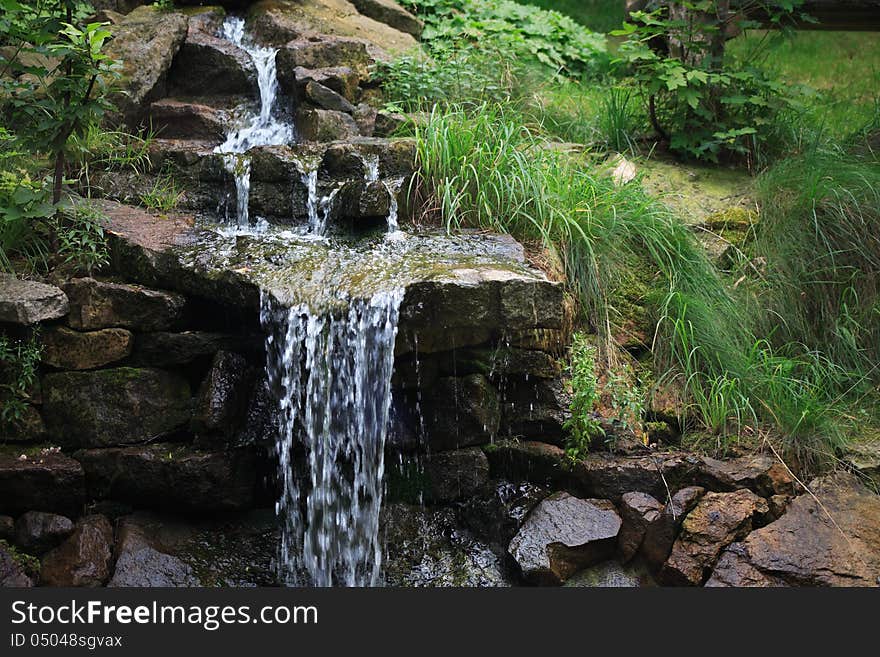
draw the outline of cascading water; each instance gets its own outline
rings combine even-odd
[[[290,143],[294,138],[294,130],[291,124],[277,117],[275,109],[278,87],[275,62],[277,49],[257,46],[246,39],[244,18],[230,16],[224,20],[220,33],[221,37],[247,52],[256,67],[260,99],[260,113],[249,113],[241,126],[230,131],[224,142],[215,148],[215,152],[223,154],[226,167],[234,176],[237,199],[236,223],[242,228],[249,224],[250,159],[244,154],[252,147],[266,145],[281,145]]]
[[[384,465],[384,447],[390,407],[394,347],[402,289],[376,293],[368,299],[353,301],[341,312],[312,312],[306,304],[283,309],[264,294],[260,318],[267,331],[267,367],[271,387],[280,395],[279,435],[276,443],[281,489],[277,510],[283,524],[279,563],[281,579],[286,584],[369,586],[380,583],[382,553],[378,535]],[[294,467],[293,451],[301,441],[307,453],[308,478],[299,482]]]

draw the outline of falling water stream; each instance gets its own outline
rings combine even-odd
[[[275,107],[278,90],[275,60],[277,49],[255,45],[246,38],[244,18],[229,16],[224,21],[220,33],[221,37],[248,53],[256,69],[260,98],[260,113],[250,112],[241,124],[230,131],[224,142],[215,148],[215,152],[223,154],[226,167],[234,175],[237,201],[236,206],[236,224],[241,227],[249,226],[250,159],[245,155],[249,149],[256,146],[289,144],[295,138],[292,124],[278,118]]]

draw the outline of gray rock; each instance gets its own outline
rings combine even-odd
[[[81,330],[89,330],[118,327],[144,331],[162,331],[171,328],[182,319],[186,300],[181,294],[148,289],[140,286],[99,281],[89,278],[71,280],[62,286],[70,301],[70,314],[68,321],[71,327]]]
[[[118,525],[115,553],[115,569],[107,587],[192,587],[201,585],[191,567],[179,558],[162,551],[162,545],[157,545],[153,527],[142,521],[142,516],[131,516],[122,519]]]
[[[308,141],[323,142],[352,139],[359,135],[359,129],[352,116],[344,112],[321,109],[301,109],[297,114],[297,129],[301,138]]]
[[[188,424],[191,414],[191,395],[188,382],[180,375],[156,369],[127,367],[87,372],[69,372],[50,374],[43,377],[44,402],[43,415],[51,432],[67,444],[81,447],[129,444],[155,439],[173,432]]]
[[[95,514],[84,517],[78,521],[72,534],[60,545],[44,556],[41,563],[41,584],[58,587],[95,587],[104,585],[110,577],[113,543],[113,528],[105,516]]]
[[[581,499],[563,492],[552,495],[544,500],[534,509],[510,544],[509,552],[519,565],[526,580],[537,585],[559,585],[579,570],[609,558],[614,553],[614,548],[621,525],[621,520],[612,503],[606,500]]]
[[[803,494],[794,499],[785,514],[773,523],[751,532],[742,542],[730,545],[722,554],[706,586],[877,586],[880,579],[880,497],[868,489],[852,475],[840,473],[826,476],[810,482],[809,488],[821,502],[821,506],[811,494]]]
[[[351,0],[360,13],[403,32],[410,34],[416,38],[420,36],[424,27],[424,23],[411,13],[392,0]]]
[[[169,85],[174,93],[193,96],[214,96],[231,95],[255,97],[258,92],[255,67],[248,54],[242,49],[223,39],[195,28],[191,24],[185,41],[181,46],[169,73]]]
[[[505,553],[508,545],[519,529],[527,516],[538,503],[549,494],[545,488],[526,482],[514,483],[506,481],[493,481],[462,502],[462,517],[470,529],[482,540],[488,543],[499,553]]]
[[[110,498],[129,502],[143,508],[164,509],[180,512],[202,512],[247,509],[253,506],[258,482],[257,461],[253,451],[246,449],[206,452],[182,445],[159,443],[145,446],[81,450],[75,454],[84,469],[90,496],[97,499]]]
[[[276,65],[278,70],[302,68],[312,70],[344,67],[349,68],[364,76],[377,61],[369,52],[367,42],[361,39],[323,35],[317,38],[288,41],[279,51],[276,58]]]
[[[14,516],[33,510],[65,514],[75,516],[81,512],[85,497],[84,476],[82,468],[78,462],[59,453],[36,454],[22,458],[13,452],[0,455],[0,513],[6,513]]]
[[[306,83],[304,90],[304,95],[307,100],[322,109],[343,112],[350,114],[354,112],[355,108],[344,96],[326,86],[312,80]]]
[[[25,551],[34,554],[42,554],[55,547],[74,531],[74,523],[67,517],[55,514],[35,511],[29,511],[18,518],[15,524],[15,544]]]
[[[489,473],[489,464],[483,451],[476,447],[427,455],[424,466],[428,484],[427,496],[429,501],[441,503],[455,501],[471,497],[476,491],[488,481]]]
[[[658,579],[664,583],[674,585],[701,585],[713,568],[721,551],[734,541],[741,540],[751,532],[756,517],[768,513],[767,501],[746,489],[730,493],[706,493],[684,520],[681,531],[674,544],[671,553],[658,574]]]
[[[21,280],[10,274],[0,273],[0,322],[27,325],[60,318],[66,315],[69,309],[68,300],[63,291],[55,286],[31,281]]]
[[[162,11],[155,7],[145,6],[134,10],[122,21],[111,28],[114,37],[105,50],[109,56],[121,63],[121,75],[116,87],[118,91],[112,95],[113,102],[119,109],[124,119],[132,123],[137,121],[151,101],[165,95],[165,84],[170,67],[187,34],[188,18],[180,13]]]
[[[290,95],[300,98],[304,96],[307,85],[311,82],[320,84],[332,90],[352,103],[356,100],[361,75],[348,66],[341,66],[313,69],[300,67],[278,69],[279,84]]]
[[[94,369],[126,358],[132,351],[133,336],[129,330],[116,328],[85,332],[78,332],[62,326],[45,328],[40,336],[43,347],[42,356],[43,363],[59,369],[78,370]]]
[[[570,415],[570,395],[561,380],[536,380],[530,377],[508,379],[504,390],[502,432],[508,436],[539,440],[563,446],[567,435],[565,424]]]

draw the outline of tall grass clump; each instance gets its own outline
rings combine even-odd
[[[419,174],[413,183],[427,210],[449,230],[475,226],[510,233],[520,239],[541,244],[561,260],[568,286],[579,301],[584,323],[600,335],[600,355],[609,365],[614,357],[613,337],[621,319],[616,306],[626,291],[621,286],[636,270],[649,289],[647,302],[657,326],[651,347],[659,380],[675,381],[684,390],[689,414],[698,429],[714,436],[723,444],[749,426],[751,433],[771,431],[800,465],[808,469],[836,452],[842,438],[841,418],[836,405],[846,372],[821,352],[778,335],[778,340],[763,340],[759,329],[773,335],[755,316],[755,308],[743,300],[743,292],[724,280],[685,225],[664,206],[648,197],[637,184],[618,186],[584,160],[554,150],[540,134],[524,126],[520,116],[491,103],[469,112],[459,108],[435,109],[424,124],[416,128]]]

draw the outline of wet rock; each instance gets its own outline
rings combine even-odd
[[[149,289],[135,285],[104,282],[89,278],[73,279],[62,287],[70,300],[70,314],[68,321],[72,329],[89,330],[118,327],[144,331],[161,331],[169,329],[181,320],[186,300],[181,294]]]
[[[358,12],[403,32],[410,34],[416,38],[420,36],[424,26],[423,22],[412,14],[401,7],[398,3],[391,0],[352,0],[352,4],[357,8]]]
[[[621,520],[612,503],[606,500],[582,499],[560,492],[552,495],[541,502],[529,515],[509,546],[509,552],[519,565],[526,580],[536,585],[559,585],[579,570],[609,558],[612,554],[621,525]]]
[[[200,582],[189,565],[177,557],[163,552],[161,546],[156,544],[156,529],[149,521],[151,517],[139,514],[121,519],[118,526],[115,553],[115,568],[108,587],[188,587],[199,586]]]
[[[226,351],[220,351],[215,355],[210,369],[200,388],[195,405],[191,427],[201,441],[213,442],[220,441],[230,441],[237,433],[245,416],[255,377],[254,373],[245,358],[238,354]]]
[[[747,488],[764,497],[769,497],[775,494],[790,494],[794,492],[795,480],[787,468],[777,458],[767,455],[753,455],[739,458],[720,460],[704,456],[700,476],[704,479],[701,483],[714,490],[735,490],[739,488]]]
[[[322,142],[351,139],[359,135],[358,126],[352,117],[344,112],[321,109],[301,109],[297,115],[297,129],[301,138],[308,141]]]
[[[657,585],[643,564],[636,563],[624,566],[615,561],[606,561],[581,571],[573,576],[565,582],[564,587],[595,588],[622,588],[653,587]]]
[[[262,336],[252,339],[220,333],[196,331],[177,332],[160,332],[141,334],[135,337],[132,362],[137,365],[146,365],[156,367],[168,367],[188,364],[199,359],[213,357],[218,351],[226,349],[243,350],[262,341]]]
[[[706,493],[684,520],[681,531],[672,548],[671,553],[657,576],[663,583],[674,585],[700,585],[712,570],[722,550],[734,541],[741,540],[751,532],[756,516],[766,514],[768,510],[767,501],[746,489],[730,493]]]
[[[473,586],[487,587],[508,586],[510,582],[501,561],[488,546],[473,538],[459,523],[452,510],[448,508],[433,509],[397,503],[383,506],[380,518],[380,537],[386,548],[383,570],[386,586],[426,587]]]
[[[723,552],[706,586],[877,586],[880,576],[880,498],[851,475],[841,473],[822,477],[810,483],[809,488],[821,502],[821,506],[811,494],[803,494],[794,499],[785,514],[778,520],[752,532],[740,543],[734,543]]]
[[[99,515],[89,515],[78,521],[74,530],[68,539],[43,557],[41,569],[41,584],[58,587],[93,587],[102,586],[110,577],[113,543],[113,529],[106,517]]]
[[[4,540],[11,541],[14,536],[14,525],[15,521],[12,517],[4,515],[0,515],[0,540]]]
[[[499,408],[496,390],[485,377],[480,375],[471,375],[464,377],[450,377],[438,379],[432,388],[430,397],[423,400],[423,410],[428,444],[431,450],[437,452],[488,443],[497,432],[499,424]]]
[[[355,108],[344,96],[333,90],[315,81],[310,81],[305,84],[304,91],[304,95],[306,99],[318,107],[322,109],[348,113],[353,113]]]
[[[705,492],[702,487],[690,486],[677,491],[666,504],[662,512],[647,525],[640,552],[652,569],[657,569],[665,562],[671,551],[685,517],[697,504]]]
[[[363,157],[353,144],[332,144],[323,153],[318,170],[319,177],[337,180],[363,180],[366,175],[366,168]]]
[[[418,43],[413,36],[359,13],[349,0],[265,0],[254,5],[249,14],[251,27],[259,41],[280,45],[302,36],[319,34],[321,40],[346,39],[352,37],[361,38],[376,57],[388,58],[388,53],[397,54],[418,49]]]
[[[0,455],[0,513],[5,513],[15,516],[31,510],[36,510],[76,516],[80,513],[85,497],[83,469],[78,462],[59,453],[34,454],[23,458],[17,454],[8,452]]]
[[[531,350],[537,350],[552,354],[561,354],[565,347],[568,340],[564,331],[560,329],[532,328],[512,328],[505,334],[505,342],[512,347]]]
[[[55,514],[35,511],[29,511],[18,518],[15,524],[15,544],[25,551],[34,554],[42,554],[55,547],[74,531],[74,523],[67,517]]]
[[[217,143],[223,140],[225,135],[227,118],[224,113],[210,106],[203,104],[167,98],[150,104],[150,115],[152,127],[162,139],[194,139]]]
[[[133,337],[129,330],[114,328],[88,332],[78,332],[62,326],[45,328],[40,335],[43,346],[42,359],[43,363],[59,369],[78,370],[87,370],[103,366],[125,358],[131,353]]]
[[[20,280],[13,275],[0,272],[0,322],[25,325],[30,325],[45,321],[61,318],[68,313],[68,300],[63,291],[55,286],[31,281]]]
[[[630,492],[623,495],[618,507],[622,520],[622,526],[618,538],[618,555],[623,563],[628,563],[638,552],[641,546],[648,526],[658,518],[663,511],[664,505],[653,497],[645,493],[635,492]]]
[[[44,401],[44,415],[51,433],[68,444],[82,447],[128,444],[151,440],[178,430],[189,422],[191,414],[191,395],[188,382],[180,375],[156,369],[125,367],[88,372],[68,372],[49,374],[43,377]]]
[[[244,50],[221,38],[190,26],[186,39],[182,45],[169,74],[169,85],[174,93],[195,96],[213,96],[232,95],[256,97],[258,93],[255,67],[249,56]]]
[[[129,502],[143,508],[166,509],[182,512],[192,512],[245,509],[253,506],[257,481],[257,466],[255,454],[247,449],[207,452],[195,450],[187,446],[160,443],[146,446],[81,450],[74,455],[80,461],[85,472],[89,494],[94,498],[112,498]]]
[[[121,75],[115,87],[118,91],[112,95],[112,99],[124,118],[130,122],[136,121],[151,101],[165,95],[167,74],[174,58],[186,38],[188,23],[187,17],[179,13],[162,11],[155,7],[145,6],[137,8],[111,29],[114,38],[108,44],[106,51],[111,58],[121,62]]]
[[[490,463],[490,470],[493,477],[518,482],[526,481],[541,485],[556,487],[567,487],[573,481],[570,465],[563,448],[543,442],[531,441],[505,440],[496,442],[484,448]]]
[[[427,496],[429,501],[441,503],[456,501],[470,497],[489,480],[489,466],[487,458],[480,448],[471,448],[431,454],[426,457],[424,466],[428,484]]]
[[[29,576],[21,563],[17,553],[0,541],[0,588],[29,588],[34,586],[33,579]]]
[[[539,502],[549,494],[545,488],[528,482],[514,483],[503,481],[492,481],[463,502],[462,517],[470,529],[482,540],[488,543],[501,554],[505,552],[510,542],[521,526],[525,518]]]
[[[592,495],[617,500],[623,493],[634,491],[647,493],[659,499],[667,499],[670,489],[674,490],[695,480],[701,462],[699,458],[685,454],[662,452],[656,452],[649,455],[623,455],[592,452],[575,466],[574,472],[582,487]]]
[[[416,147],[415,140],[410,138],[398,138],[392,139],[363,137],[355,140],[354,144],[359,152],[365,156],[379,158],[379,178],[401,179],[409,176],[415,171]],[[510,249],[512,258],[515,250],[511,244]]]
[[[570,396],[560,380],[544,380],[536,381],[529,378],[517,378],[506,382],[503,404],[503,433],[510,436],[537,439],[559,445],[564,445],[566,435],[565,424],[569,416]]]
[[[305,97],[307,86],[311,83],[316,83],[332,90],[351,103],[356,101],[361,75],[348,66],[336,66],[314,69],[301,66],[278,68],[278,74],[279,84],[286,93],[297,98]]]

